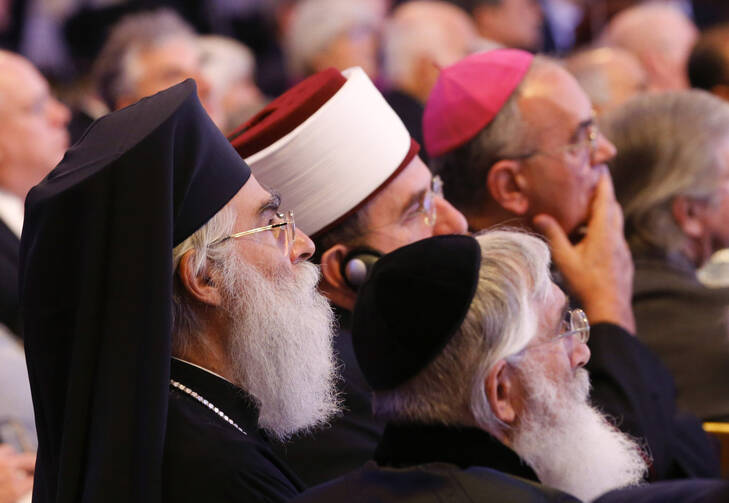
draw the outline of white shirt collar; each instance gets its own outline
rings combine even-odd
[[[17,237],[20,238],[22,230],[24,218],[24,205],[22,200],[13,194],[6,191],[0,190],[0,218]]]

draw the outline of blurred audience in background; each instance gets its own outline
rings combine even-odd
[[[454,63],[467,55],[474,46],[477,35],[471,20],[464,11],[446,2],[419,0],[405,3],[395,10],[385,28],[383,36],[383,73],[387,83],[391,88],[385,95],[386,100],[401,118],[412,136],[418,143],[422,144],[422,116],[425,104],[442,68]],[[420,152],[424,162],[428,160],[424,152]]]
[[[602,47],[604,48],[589,49],[575,53],[565,60],[565,68],[574,76],[591,101],[596,114],[600,115],[611,110],[637,94],[647,90],[648,85],[646,72],[636,57],[629,52],[622,49]]]
[[[360,66],[370,78],[375,79],[378,73],[378,34],[381,26],[383,13],[378,3],[365,0],[300,0],[294,7],[284,36],[288,65],[292,77],[297,80],[331,67],[341,70],[354,66]]]
[[[729,307],[729,288],[707,288],[696,278],[696,271],[714,252],[729,245],[729,229],[726,224],[729,219],[729,104],[703,91],[684,91],[636,97],[605,118],[604,131],[617,147],[617,156],[610,161],[617,197],[623,208],[626,223],[625,232],[635,263],[633,307],[640,340],[653,349],[673,375],[677,386],[679,407],[705,420],[729,420],[729,347],[726,343],[729,330],[726,314]]]
[[[542,46],[542,28],[543,16],[539,0],[448,0],[453,4],[457,5],[471,15],[481,37],[500,46],[519,48],[531,50],[539,50]]]
[[[184,20],[171,9],[162,9],[127,16],[114,26],[94,65],[94,73],[98,93],[110,110],[117,110],[171,86],[187,78],[194,78],[197,83],[199,97],[209,115],[218,126],[222,125],[223,119],[221,107],[201,69],[201,55],[195,32]]]
[[[22,342],[22,327],[19,320],[18,275],[19,247],[24,218],[24,200],[31,187],[40,182],[61,159],[69,144],[69,136],[66,128],[70,117],[69,110],[52,96],[46,79],[24,57],[0,49],[0,159],[0,442],[6,445],[0,445],[0,502],[14,502],[30,491],[37,443],[36,430],[28,376]]]
[[[690,83],[692,87],[708,91],[724,99],[729,101],[729,24],[723,24],[714,27],[703,33],[694,47],[691,53],[688,65],[688,74]]]
[[[255,83],[255,57],[249,48],[232,38],[212,35],[206,35],[198,39],[202,56],[202,64],[201,71],[204,78],[211,86],[211,93],[215,95],[215,101],[219,103],[223,117],[220,127],[223,132],[229,132],[255,114],[265,106],[266,99]]]
[[[657,90],[683,89],[689,87],[686,67],[691,50],[698,36],[698,29],[683,12],[673,5],[650,2],[632,7],[621,12],[612,19],[602,35],[602,43],[609,46],[622,48],[634,54],[646,70],[649,88]]]

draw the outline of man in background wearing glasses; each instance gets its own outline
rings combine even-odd
[[[432,167],[445,181],[446,198],[463,212],[474,232],[504,223],[540,232],[549,242],[554,263],[571,295],[582,305],[593,324],[592,358],[587,367],[592,376],[592,401],[615,419],[616,426],[636,437],[645,438],[653,459],[649,474],[650,480],[691,476],[718,476],[718,459],[696,419],[677,415],[672,379],[655,355],[634,337],[635,323],[631,307],[633,264],[623,234],[623,219],[605,164],[615,153],[615,148],[596,128],[589,100],[572,76],[554,62],[516,50],[498,50],[472,55],[443,70],[428,101],[424,117],[424,136]]]
[[[295,439],[281,448],[280,452],[307,484],[320,483],[357,468],[371,458],[384,424],[372,417],[370,391],[355,361],[351,341],[351,315],[359,287],[367,275],[368,268],[383,254],[407,244],[437,234],[463,233],[467,229],[464,217],[443,198],[441,181],[432,175],[417,154],[420,148],[361,68],[352,68],[342,73],[332,68],[310,77],[282,95],[230,136],[231,141],[262,184],[276,188],[287,202],[297,209],[297,225],[314,239],[318,250],[313,260],[321,264],[322,277],[319,288],[335,307],[340,326],[333,345],[342,364],[343,378],[341,388],[344,413],[328,427],[310,436]]]

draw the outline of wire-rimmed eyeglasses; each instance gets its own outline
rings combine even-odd
[[[212,242],[209,246],[215,246],[224,242],[230,239],[235,239],[266,231],[271,231],[275,240],[286,254],[290,254],[295,238],[296,229],[293,209],[285,213],[276,213],[275,216],[280,222],[271,223],[271,224],[232,234],[218,239]]]
[[[590,328],[589,322],[587,316],[582,309],[577,308],[566,312],[565,318],[562,322],[561,328],[558,335],[547,340],[528,345],[516,354],[521,354],[531,349],[559,341],[562,341],[570,337],[576,336],[578,343],[585,343],[589,340]]]

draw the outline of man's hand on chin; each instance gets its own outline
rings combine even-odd
[[[623,217],[622,210],[615,197],[612,182],[608,173],[602,173],[591,206],[584,238],[573,245],[564,231],[552,216],[544,214],[537,215],[533,222],[534,227],[545,236],[550,245],[553,261],[562,274],[571,293],[577,297],[592,323],[607,322],[619,325],[631,333],[635,334],[635,321],[631,306],[632,288],[634,268],[631,254],[623,233]]]

